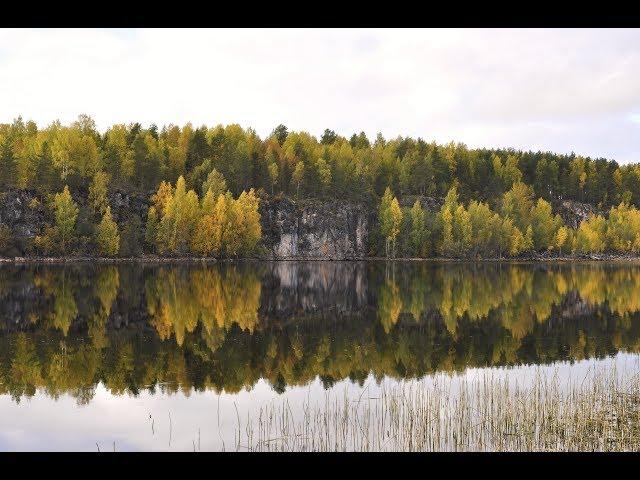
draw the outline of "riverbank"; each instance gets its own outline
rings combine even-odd
[[[0,264],[30,264],[34,263],[47,264],[90,263],[111,263],[116,264],[125,263],[169,264],[186,263],[202,264],[245,262],[330,262],[366,262],[370,261],[381,262],[421,262],[444,263],[493,263],[497,262],[512,263],[564,263],[597,262],[632,263],[640,263],[640,255],[618,254],[583,254],[562,256],[546,255],[533,255],[517,257],[489,258],[465,258],[431,257],[426,258],[414,257],[395,258],[377,257],[358,257],[338,259],[295,257],[282,258],[264,257],[222,258],[189,256],[177,257],[165,257],[153,255],[146,255],[134,257],[106,257],[78,256],[56,257],[0,257]]]

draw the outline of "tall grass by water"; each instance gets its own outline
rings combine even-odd
[[[486,371],[475,376],[459,376],[437,375],[417,382],[403,383],[372,389],[365,387],[357,398],[346,389],[342,392],[328,391],[321,400],[308,398],[294,408],[287,400],[273,401],[261,407],[256,417],[237,422],[236,445],[238,449],[255,451],[640,451],[640,371],[620,372],[614,367],[599,370],[592,368],[579,377],[561,378],[555,373],[539,370],[528,381],[519,376],[516,370]]]

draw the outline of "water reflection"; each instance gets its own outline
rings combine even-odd
[[[10,395],[16,401],[33,396],[38,389],[55,398],[68,393],[79,403],[91,402],[100,383],[112,394],[149,392],[240,391],[264,379],[278,393],[290,385],[304,386],[319,377],[326,388],[346,378],[361,384],[367,377],[418,378],[430,373],[459,371],[472,367],[526,364],[605,357],[621,351],[638,352],[640,345],[640,270],[637,266],[589,265],[536,266],[499,264],[447,265],[420,263],[246,263],[205,266],[3,266],[0,270],[0,394]]]

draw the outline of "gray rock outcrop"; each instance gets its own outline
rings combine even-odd
[[[311,200],[296,202],[287,198],[280,198],[261,202],[260,212],[262,220],[263,242],[266,257],[273,259],[315,259],[330,260],[361,259],[367,256],[367,242],[369,231],[369,214],[364,205],[352,202],[334,201],[323,202]]]

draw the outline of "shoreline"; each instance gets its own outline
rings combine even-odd
[[[296,262],[329,262],[383,262],[444,263],[475,263],[480,264],[484,263],[537,264],[562,263],[607,263],[640,264],[640,256],[615,254],[598,254],[596,255],[583,255],[555,257],[545,256],[537,256],[517,258],[480,258],[474,259],[466,258],[430,257],[429,258],[407,257],[390,259],[385,257],[322,258],[307,258],[303,257],[295,258],[265,258],[253,257],[231,258],[199,257],[171,257],[149,256],[126,257],[0,257],[0,265],[5,264],[15,265],[26,264],[72,264],[93,263],[116,264],[209,264],[246,262],[251,263]]]

